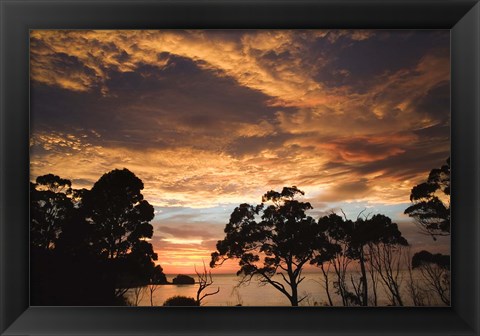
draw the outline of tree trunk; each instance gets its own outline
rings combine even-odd
[[[322,263],[321,265],[321,269],[324,276],[325,282],[325,287],[326,293],[328,300],[330,306],[333,306],[333,304],[330,293],[329,292],[329,277],[327,271],[326,272]]]
[[[297,286],[294,281],[293,283],[292,281],[291,289],[292,287],[292,294],[290,299],[292,307],[293,306],[298,306],[298,291]]]
[[[375,271],[373,268],[370,270],[371,274],[372,285],[373,297],[373,302],[374,306],[376,306],[378,305],[377,294],[377,283],[375,277]]]
[[[337,278],[337,284],[338,294],[340,294],[342,301],[343,306],[348,306],[348,303],[345,296],[345,281],[343,277],[343,273],[341,270],[341,265],[337,265],[339,266],[337,267],[336,261],[334,261],[334,267]]]
[[[368,286],[366,273],[364,255],[363,245],[360,249],[360,264],[362,276],[363,284],[363,292],[362,303],[363,307],[368,305]]]

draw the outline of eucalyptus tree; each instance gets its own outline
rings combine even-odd
[[[435,293],[442,302],[447,305],[450,305],[450,256],[441,254],[440,253],[434,254],[424,250],[423,250],[413,255],[412,260],[412,268],[419,270],[428,288]]]
[[[91,246],[98,255],[106,259],[115,259],[123,257],[138,248],[144,252],[152,245],[144,240],[153,236],[153,227],[150,223],[154,216],[154,209],[144,198],[141,192],[144,187],[143,182],[130,171],[126,169],[121,170],[115,169],[103,175],[93,186],[91,190],[85,193],[82,204],[86,218],[91,227]],[[152,251],[150,255],[152,259],[156,259]]]
[[[217,251],[213,252],[210,267],[220,266],[225,260],[232,259],[238,260],[239,268],[236,275],[242,275],[242,282],[249,282],[254,277],[263,284],[271,286],[283,294],[289,301],[292,306],[298,306],[307,296],[299,297],[299,285],[306,278],[301,274],[305,266],[313,259],[331,250],[331,245],[315,219],[307,215],[307,211],[312,209],[311,203],[297,200],[297,196],[301,196],[305,193],[294,186],[285,188],[280,192],[271,190],[262,197],[262,203],[258,205],[242,204],[235,208],[225,229],[225,238],[217,242]]]
[[[411,189],[410,200],[413,203],[403,212],[413,218],[423,233],[429,235],[435,240],[439,236],[446,236],[450,235],[450,194],[451,190],[450,185],[450,158],[448,158],[445,164],[440,167],[431,170],[426,181],[415,186]]]
[[[409,245],[398,229],[398,225],[385,215],[377,214],[371,217],[362,217],[360,212],[355,221],[348,220],[344,213],[342,217],[336,214],[321,217],[318,222],[322,232],[332,247],[329,253],[319,255],[310,262],[322,268],[326,265],[333,264],[336,277],[335,285],[338,293],[341,297],[343,305],[362,305],[366,307],[369,303],[368,282],[367,272],[371,273],[371,282],[375,281],[378,274],[397,304],[402,304],[399,292],[398,279],[398,268],[394,267],[401,258],[397,254],[399,247]],[[353,261],[357,261],[360,268],[360,275],[359,279],[349,278],[354,291],[348,287],[346,275]],[[375,289],[373,303],[376,304],[376,292]],[[372,288],[376,289],[376,284],[372,283]]]
[[[71,181],[52,174],[49,174],[37,177],[35,183],[30,182],[30,202],[31,224],[31,233],[30,237],[32,247],[42,249],[50,250],[55,248],[63,228],[72,219],[73,204],[70,197],[72,194]]]
[[[399,230],[397,224],[393,222],[389,217],[381,214],[376,214],[369,218],[362,218],[359,216],[355,222],[349,244],[349,254],[352,259],[358,260],[361,272],[361,295],[360,299],[361,305],[368,306],[368,290],[367,269],[366,265],[368,261],[372,267],[376,264],[371,264],[375,251],[384,251],[382,247],[403,246],[407,246],[408,243]],[[377,271],[383,270],[378,268]]]
[[[149,223],[154,217],[154,208],[144,198],[142,191],[144,187],[143,181],[126,168],[121,170],[116,169],[104,174],[93,186],[89,191],[83,192],[80,209],[89,228],[88,240],[91,252],[105,265],[105,269],[110,279],[116,286],[115,293],[117,297],[121,297],[130,288],[135,285],[149,283],[149,279],[155,267],[154,261],[158,258],[149,240],[153,235],[153,226]]]
[[[336,291],[340,296],[342,300],[342,304],[347,307],[350,303],[349,299],[350,297],[346,280],[347,270],[349,265],[352,261],[348,254],[349,244],[353,229],[353,221],[347,220],[332,212],[330,215],[321,217],[318,221],[321,230],[330,244],[331,248],[329,252],[317,256],[311,260],[311,264],[314,264],[320,268],[324,277],[324,285],[330,306],[333,305],[329,288],[329,270],[333,266],[336,279],[333,283]]]

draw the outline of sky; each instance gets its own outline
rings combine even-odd
[[[362,211],[388,215],[396,222],[414,250],[427,249],[433,252],[450,253],[450,239],[445,237],[435,242],[429,237],[421,234],[411,219],[402,213],[410,204],[410,188],[426,179],[430,170],[441,166],[450,154],[450,36],[448,30],[177,30],[95,31],[33,30],[30,35],[31,114],[30,168],[32,180],[41,175],[52,173],[71,180],[74,188],[90,188],[105,172],[126,167],[144,182],[144,197],[155,209],[153,245],[166,274],[191,273],[209,260],[217,241],[224,238],[223,229],[235,207],[242,203],[259,204],[264,192],[294,185],[305,192],[304,201],[309,201],[314,209],[308,213],[315,218],[341,209],[353,220]],[[212,272],[235,272],[237,263],[229,263]]]

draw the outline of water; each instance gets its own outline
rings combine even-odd
[[[220,289],[219,293],[205,298],[202,302],[202,306],[234,306],[239,304],[243,306],[289,306],[290,303],[286,296],[269,284],[263,285],[253,279],[249,285],[238,286],[240,278],[235,275],[227,274],[212,275],[214,283],[202,293],[210,293]],[[327,296],[323,287],[323,275],[320,273],[304,273],[305,279],[299,286],[299,298],[306,295],[308,297],[299,304],[302,306],[310,306],[323,305],[328,302]],[[179,295],[196,298],[198,288],[198,284],[188,285],[178,285],[169,284],[165,285],[159,285],[153,294],[153,304],[160,307],[168,298]],[[379,283],[377,287],[378,306],[387,306],[390,302],[381,283]],[[414,306],[406,289],[407,277],[405,272],[401,288],[402,298],[406,306]],[[143,288],[139,296],[139,306],[150,306],[150,293],[148,288]],[[330,293],[334,305],[342,306],[341,299],[334,291],[333,284],[330,284]],[[435,306],[443,305],[432,292],[428,297],[427,305]],[[135,301],[135,289],[130,289],[127,293],[127,298],[131,301]],[[173,275],[167,275],[167,279],[171,282],[174,277]],[[419,275],[415,273],[414,278],[420,280]],[[330,277],[333,281],[334,277],[332,273]],[[191,275],[195,280],[197,275]],[[278,281],[282,281],[279,277]]]

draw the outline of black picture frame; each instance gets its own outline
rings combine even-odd
[[[0,96],[0,328],[1,335],[253,335],[390,335],[479,335],[479,307],[480,299],[479,258],[480,121],[479,114],[480,4],[474,0],[368,1],[354,1],[232,0],[162,1],[104,0],[100,1],[50,0],[0,0],[1,47]],[[390,308],[242,307],[164,308],[142,307],[29,307],[29,29],[78,29],[92,28],[101,29],[222,28],[347,28],[396,29],[451,29],[452,71],[452,156],[452,306],[443,308]]]

